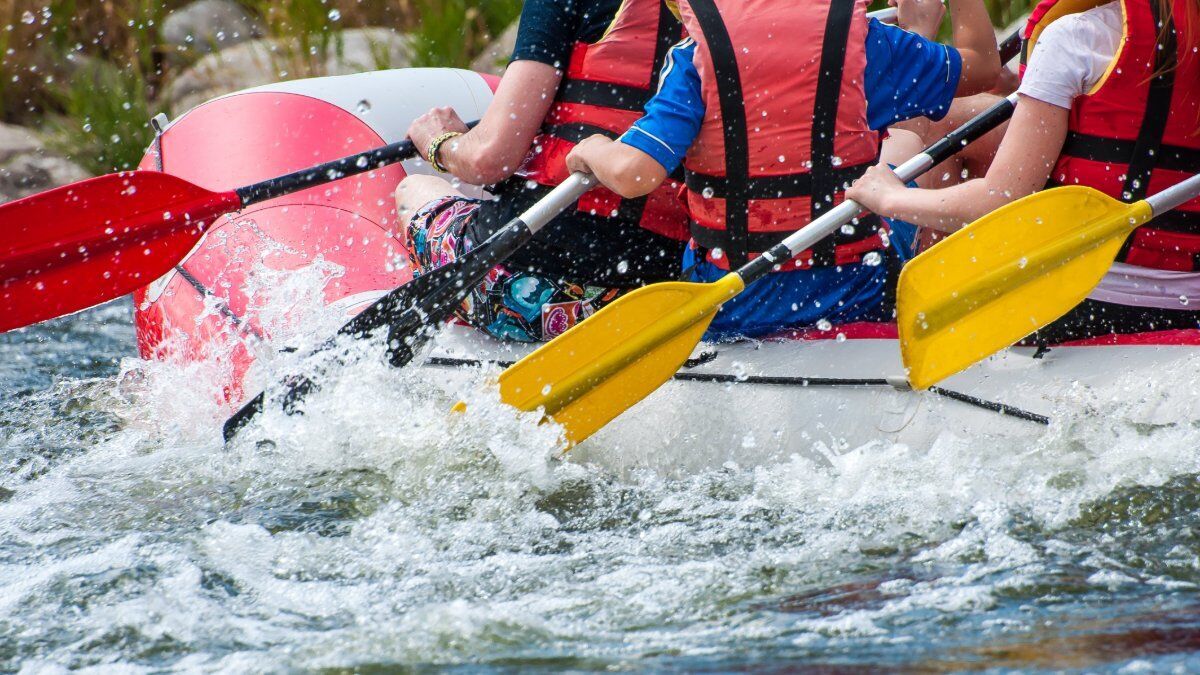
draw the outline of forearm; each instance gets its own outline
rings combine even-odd
[[[475,185],[489,185],[501,182],[511,176],[517,169],[525,154],[519,148],[496,143],[496,132],[484,126],[482,120],[480,125],[470,132],[444,143],[439,153],[439,162],[449,173],[467,183]]]
[[[485,185],[501,182],[515,173],[523,162],[556,94],[562,75],[549,65],[531,61],[517,61],[511,64],[478,126],[469,132],[445,143],[439,153],[439,162],[454,176],[470,184]]]
[[[620,142],[610,144],[606,157],[599,161],[595,161],[590,165],[598,181],[609,189],[627,199],[638,198],[649,194],[659,187],[667,176],[666,170],[649,155],[638,149]]]
[[[982,0],[949,0],[953,31],[953,44],[962,57],[962,70],[956,95],[965,96],[987,91],[993,87],[1000,72],[1001,65],[993,27]]]
[[[896,194],[894,198],[884,200],[878,211],[880,215],[905,221],[920,226],[944,232],[953,232],[1012,200],[1003,191],[990,187],[985,179],[976,179],[957,185],[940,189],[908,188]]]

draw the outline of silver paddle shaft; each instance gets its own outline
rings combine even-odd
[[[848,199],[782,241],[788,249],[790,259],[811,248],[862,213],[865,208],[855,201]],[[929,154],[922,152],[907,161],[895,169],[895,173],[902,182],[909,182],[927,171],[935,165],[935,161]],[[771,260],[778,265],[787,260]]]
[[[1156,218],[1166,212],[1176,208],[1200,195],[1200,173],[1186,180],[1147,198],[1147,202],[1151,207]]]
[[[999,125],[1010,117],[1019,97],[1015,92],[966,123],[962,127],[902,164],[893,171],[904,184],[912,181],[951,156],[971,142]],[[785,258],[775,255],[773,250],[762,255],[775,264],[780,264],[811,248],[864,211],[863,205],[848,199],[782,241],[791,255]]]
[[[581,172],[576,172],[522,214],[519,219],[524,222],[531,233],[535,234],[558,215],[568,208],[597,183],[592,175]]]

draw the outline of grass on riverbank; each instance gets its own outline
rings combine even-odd
[[[148,119],[154,111],[175,114],[159,96],[168,82],[201,55],[172,53],[161,37],[161,24],[170,12],[188,4],[187,0],[0,0],[0,122],[39,127],[54,146],[95,174],[135,166],[150,138]],[[414,35],[415,65],[468,65],[475,54],[519,15],[522,0],[241,0],[240,4],[258,18],[266,35],[285,47],[286,72],[293,78],[320,76],[327,57],[340,49],[339,30],[378,25]]]
[[[132,167],[141,156],[150,136],[147,122],[152,111],[177,115],[159,97],[167,82],[199,55],[170,54],[160,35],[162,23],[170,12],[189,3],[183,0],[0,0],[0,121],[41,127],[53,137],[53,143],[95,174]],[[519,15],[523,0],[240,0],[240,4],[259,18],[266,34],[291,47],[284,53],[290,78],[320,76],[326,57],[340,48],[336,35],[342,29],[380,25],[414,36],[414,66],[464,66]],[[1026,10],[1031,0],[985,0],[997,25],[1006,25]]]

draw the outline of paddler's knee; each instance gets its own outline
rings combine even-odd
[[[413,215],[419,211],[423,206],[433,201],[449,196],[462,195],[449,182],[436,176],[424,175],[409,175],[400,182],[394,193],[397,211],[401,223],[406,226]]]

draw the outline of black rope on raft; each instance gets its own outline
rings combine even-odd
[[[822,387],[883,387],[896,388],[889,380],[881,378],[843,378],[764,376],[738,376],[730,374],[676,373],[673,379],[683,381],[730,384],[749,384],[779,386]],[[961,403],[1009,417],[1047,426],[1051,421],[1049,417],[1005,404],[988,400],[940,387],[929,387],[929,392]],[[429,365],[443,367],[479,366],[488,363],[503,368],[509,367],[516,362],[494,361],[440,357],[432,357],[425,362]]]

